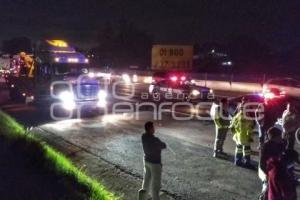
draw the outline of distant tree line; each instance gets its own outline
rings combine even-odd
[[[267,45],[254,38],[244,35],[237,35],[230,38],[222,44],[214,42],[206,43],[198,43],[194,45],[194,55],[202,55],[195,61],[194,66],[198,72],[204,72],[247,73],[252,74],[259,73],[284,74],[293,73],[300,73],[300,67],[297,66],[300,64],[300,46],[295,46],[291,49],[284,51],[275,51]],[[99,28],[97,38],[94,47],[87,51],[81,50],[89,55],[93,55],[91,58],[92,64],[99,66],[108,66],[114,68],[122,68],[126,69],[130,66],[138,66],[145,69],[151,65],[151,49],[155,40],[152,35],[142,30],[132,23],[127,20],[121,20],[117,23],[113,23],[107,22],[103,27]],[[2,53],[13,55],[23,51],[28,53],[32,53],[33,44],[30,38],[24,37],[18,37],[2,41],[1,49]],[[232,67],[224,66],[220,66],[215,59],[210,53],[213,50],[224,53],[228,56],[227,59],[233,62]]]
[[[30,39],[26,37],[17,37],[8,40],[4,40],[2,43],[1,49],[3,53],[6,53],[12,55],[17,54],[23,51],[23,52],[32,53],[32,43],[31,39]]]
[[[127,68],[131,65],[135,65],[141,67],[150,66],[151,52],[152,45],[154,40],[153,36],[146,32],[140,29],[132,23],[126,20],[120,20],[118,24],[114,24],[107,22],[105,26],[100,29],[97,40],[97,45],[91,49],[90,53],[95,55],[97,60],[101,62],[105,62],[110,65],[114,67],[121,68]]]

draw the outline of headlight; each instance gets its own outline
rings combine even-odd
[[[106,99],[107,95],[106,91],[102,90],[100,90],[98,94],[98,101],[97,106],[102,107],[106,106],[106,102],[107,104]]]
[[[94,78],[95,77],[95,73],[91,72],[89,73],[88,74],[89,78]]]
[[[58,96],[60,100],[65,101],[70,101],[74,100],[73,94],[72,93],[68,91],[63,91],[65,92],[61,92]]]
[[[213,93],[214,92],[212,88],[211,90],[210,88],[209,93]]]
[[[199,95],[201,93],[197,90],[192,90],[192,95],[195,96]]]
[[[151,81],[153,81],[151,76],[146,77],[144,79],[144,83],[148,83],[149,84],[153,82]]]
[[[134,73],[132,80],[133,79],[134,84],[135,83],[138,82],[138,76],[135,74]]]
[[[105,99],[107,97],[107,93],[103,90],[100,90],[98,94],[98,98],[101,99]]]
[[[58,96],[59,98],[62,102],[62,106],[64,109],[71,110],[75,108],[76,106],[74,101],[74,97],[72,93],[68,91],[63,91],[65,92],[61,92]]]
[[[122,74],[122,78],[125,83],[130,83],[131,81],[130,76],[127,74]]]
[[[55,62],[59,62],[60,60],[60,58],[58,57],[56,57],[54,58]]]

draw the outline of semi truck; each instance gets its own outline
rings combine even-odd
[[[59,105],[61,109],[72,110],[84,107],[95,108],[102,108],[106,106],[106,90],[105,85],[101,83],[98,79],[92,76],[89,76],[89,70],[90,68],[89,61],[83,54],[76,52],[75,48],[71,46],[66,42],[62,40],[45,40],[37,43],[32,56],[27,56],[25,52],[20,53],[20,56],[23,62],[18,73],[11,76],[8,83],[11,99],[24,102],[26,103],[33,102],[39,105]]]

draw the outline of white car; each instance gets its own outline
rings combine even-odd
[[[288,95],[289,96],[291,96],[300,97],[300,81],[292,78],[278,78],[274,79],[271,79],[266,82],[263,86],[263,88],[262,92],[265,98],[271,98]]]

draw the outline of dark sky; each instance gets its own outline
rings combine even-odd
[[[1,27],[0,36],[0,40],[23,35],[28,36],[34,39],[49,37],[63,38],[79,44],[84,47],[92,46],[97,34],[106,22],[117,23],[120,19],[124,18],[135,24],[140,28],[155,36],[156,42],[173,43],[201,43],[214,41],[221,42],[225,42],[235,35],[246,35],[254,37],[271,46],[277,48],[287,48],[300,43],[300,0],[238,0],[234,1],[228,0],[0,0],[0,21]]]

